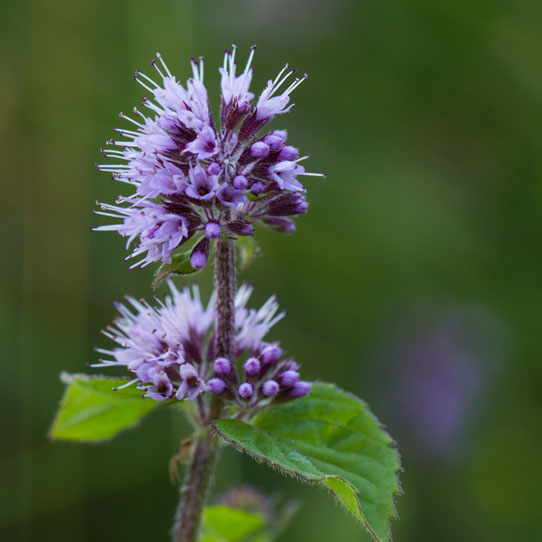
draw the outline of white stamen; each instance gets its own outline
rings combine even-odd
[[[120,390],[130,386],[139,381],[139,379],[137,378],[133,380],[132,380],[127,383],[117,387],[114,387],[113,390]]]
[[[138,72],[138,76],[139,75],[143,77],[149,82],[157,88],[160,88],[160,86],[153,80],[145,74],[142,72]]]
[[[250,68],[254,55],[255,51],[255,47],[251,47],[251,51],[248,58],[244,71],[244,73],[247,73]]]
[[[135,125],[141,128],[142,128],[145,126],[140,123],[139,123],[130,117],[126,115],[123,112],[122,114],[121,112],[120,117],[127,120],[131,122]]]
[[[169,70],[163,59],[161,55],[157,51],[156,55],[157,57],[160,61],[165,70],[169,77],[173,78],[173,76]]]
[[[154,93],[153,89],[150,88],[137,77],[141,74],[138,71],[138,76],[135,77],[135,80],[149,92],[152,94]]]

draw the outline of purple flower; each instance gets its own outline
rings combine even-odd
[[[191,364],[187,363],[180,366],[180,374],[182,381],[176,393],[176,398],[183,400],[193,400],[199,395],[205,392],[207,388],[205,384]]]
[[[155,400],[160,401],[170,398],[174,392],[174,388],[166,374],[162,371],[155,375],[153,379],[153,385],[146,388],[146,392],[145,396],[151,398]]]
[[[127,238],[127,248],[138,236],[140,241],[130,255],[131,259],[147,253],[142,259],[132,265],[131,268],[139,266],[143,267],[155,261],[171,262],[171,253],[189,237],[187,218],[171,213],[162,206],[149,202],[145,202],[139,207],[118,207],[106,205],[101,205],[105,212],[99,213],[117,217],[125,220],[121,224],[113,226],[103,226],[96,229],[105,230],[111,230],[115,229],[122,235]]]
[[[264,338],[272,326],[283,317],[285,313],[279,313],[275,297],[270,298],[259,310],[246,308],[253,287],[242,285],[235,298],[235,345],[232,360],[216,356],[214,335],[217,318],[214,292],[206,307],[201,301],[197,287],[178,289],[169,281],[170,294],[153,306],[128,296],[126,303],[115,304],[120,316],[103,334],[116,343],[113,349],[97,349],[106,358],[99,360],[95,367],[119,367],[134,377],[121,387],[136,384],[148,398],[159,401],[170,400],[191,400],[208,391],[229,401],[234,401],[246,407],[246,399],[251,398],[250,406],[264,406],[270,402],[288,400],[304,394],[307,384],[299,382],[298,365],[291,359],[281,360],[282,350],[277,344],[265,342]]]
[[[186,145],[185,150],[186,151],[196,155],[199,160],[204,160],[213,157],[219,150],[215,132],[210,126],[204,126],[197,138]]]
[[[215,175],[208,175],[202,167],[199,165],[189,171],[190,184],[188,186],[185,191],[186,195],[197,200],[208,200],[214,197],[218,183],[218,177]]]
[[[235,208],[242,204],[246,201],[246,196],[241,192],[237,190],[233,187],[226,184],[224,184],[217,193],[217,197],[220,203],[225,206]]]
[[[305,170],[304,168],[295,162],[291,161],[283,161],[270,166],[268,170],[271,178],[277,183],[281,190],[286,190],[297,191],[303,189],[302,184],[297,180],[296,176],[304,174]]]
[[[156,71],[157,81],[138,71],[134,78],[148,91],[143,103],[146,114],[134,108],[133,115],[120,115],[132,127],[118,129],[118,137],[110,140],[104,153],[113,163],[97,166],[101,170],[111,173],[113,178],[132,187],[132,194],[118,199],[115,204],[102,204],[99,213],[117,219],[118,223],[94,229],[116,231],[128,238],[128,246],[139,239],[130,256],[140,256],[140,260],[132,266],[145,265],[155,261],[170,263],[173,252],[194,235],[203,235],[212,240],[230,223],[262,221],[276,231],[290,232],[295,229],[292,222],[276,220],[262,212],[259,201],[252,201],[254,194],[262,198],[304,191],[298,176],[319,174],[308,173],[300,166],[297,148],[286,145],[287,133],[280,129],[257,135],[274,116],[291,110],[290,95],[305,78],[297,79],[286,85],[295,70],[284,68],[274,80],[270,81],[257,100],[249,89],[252,77],[253,47],[243,72],[237,73],[235,46],[231,52],[226,52],[221,73],[221,105],[219,126],[213,119],[203,78],[203,61],[192,61],[192,76],[183,84],[175,79],[159,54],[152,64]],[[198,254],[195,264],[204,264],[209,260]],[[221,229],[208,230],[205,226],[212,221]],[[291,216],[304,213],[307,207],[295,209]]]
[[[288,70],[288,65],[285,65],[274,81],[269,80],[265,90],[261,93],[256,106],[256,120],[270,121],[276,115],[286,113],[293,107],[293,104],[286,108],[290,100],[289,95],[306,79],[306,75],[302,78],[296,78],[282,93],[277,94],[279,90],[291,75],[295,73],[295,69]],[[287,74],[283,76],[284,72]]]

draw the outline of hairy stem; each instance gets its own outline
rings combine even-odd
[[[194,449],[191,463],[186,473],[177,514],[177,520],[173,541],[178,542],[193,542],[197,540],[203,511],[209,490],[216,460],[218,444],[217,438],[204,429],[197,440]]]
[[[204,428],[199,436],[193,451],[191,463],[186,474],[182,490],[173,542],[196,542],[198,536],[202,514],[210,487],[218,450],[218,443],[217,438]],[[234,303],[236,287],[235,255],[233,241],[228,239],[218,239],[216,250],[216,280],[217,302],[217,319],[215,329],[218,355],[231,359],[234,351],[235,323],[235,307]],[[211,400],[209,411],[206,422],[209,423],[220,416],[223,404],[220,398],[213,396]]]
[[[233,241],[228,239],[222,239],[217,242],[216,255],[216,278],[217,300],[217,314],[216,337],[219,355],[231,359],[233,352],[233,347],[235,328],[235,310],[234,303],[236,286],[235,273],[235,258]]]

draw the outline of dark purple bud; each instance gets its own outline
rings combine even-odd
[[[256,358],[250,358],[245,362],[244,367],[245,373],[248,377],[252,377],[257,376],[260,370],[260,361]]]
[[[252,194],[257,195],[263,192],[264,188],[263,183],[262,183],[258,181],[252,185],[251,190],[250,190]]]
[[[221,228],[219,224],[215,222],[208,222],[205,227],[205,234],[208,239],[215,239],[219,237],[221,232]]]
[[[278,346],[274,345],[270,345],[263,349],[259,357],[263,364],[267,365],[275,363],[280,358],[282,354],[282,350]]]
[[[207,169],[208,174],[213,175],[218,175],[221,171],[221,167],[218,163],[214,162],[210,164]]]
[[[279,391],[279,387],[278,383],[274,380],[268,380],[263,384],[262,389],[262,394],[267,397],[269,397],[277,395]]]
[[[281,149],[281,150],[278,156],[279,161],[293,161],[297,159],[298,157],[298,149],[292,146],[286,146]]]
[[[232,370],[232,367],[230,362],[227,358],[221,357],[217,358],[214,364],[214,368],[216,373],[220,375],[225,376],[230,374]]]
[[[246,382],[242,384],[241,384],[238,389],[239,396],[244,399],[246,399],[250,398],[253,394],[253,388],[251,384]]]
[[[190,258],[190,263],[194,269],[201,269],[206,265],[209,253],[210,242],[207,238],[203,238],[200,242],[197,243],[192,251]]]
[[[311,384],[305,381],[298,381],[294,386],[290,393],[290,397],[295,398],[303,397],[309,393],[311,389]]]
[[[245,176],[241,175],[238,175],[234,177],[233,181],[233,185],[237,190],[241,190],[245,189],[248,185],[248,181]]]
[[[283,216],[303,214],[307,211],[308,203],[306,202],[304,194],[300,193],[284,193],[269,199],[267,206],[267,214],[275,216]]]
[[[283,386],[290,387],[295,385],[299,380],[299,374],[297,371],[291,370],[287,370],[279,376],[280,381]]]
[[[263,141],[267,144],[272,152],[280,151],[286,140],[286,131],[274,131],[264,137]]]
[[[209,391],[210,391],[216,395],[220,395],[224,392],[226,385],[226,384],[222,379],[218,378],[213,378],[208,381],[207,386]]]
[[[233,233],[237,235],[247,236],[252,234],[254,230],[253,226],[248,222],[240,220],[235,220],[227,224],[228,229]]]
[[[266,157],[269,153],[270,149],[268,145],[262,141],[258,141],[251,145],[250,150],[250,155],[256,158],[262,158]]]
[[[296,228],[295,223],[291,219],[284,217],[265,217],[261,220],[272,229],[278,232],[285,233],[292,233]]]

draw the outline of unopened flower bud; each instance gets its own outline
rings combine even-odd
[[[291,219],[284,217],[278,217],[275,216],[271,217],[264,217],[262,220],[265,224],[275,231],[283,233],[292,233],[296,228],[295,223]]]
[[[222,357],[215,359],[214,368],[216,373],[220,375],[225,376],[230,374],[232,370],[232,367],[230,361],[226,358]]]
[[[240,190],[246,189],[248,185],[248,181],[245,176],[242,175],[238,175],[234,177],[233,181],[233,185],[235,189]]]
[[[262,141],[258,141],[251,145],[250,150],[250,155],[256,158],[262,158],[267,156],[270,152],[270,148],[267,144]]]
[[[208,166],[207,171],[210,175],[218,175],[221,171],[221,167],[218,163],[214,162]]]
[[[296,371],[292,370],[288,370],[286,371],[280,375],[280,381],[283,386],[290,387],[295,385],[299,380],[299,373]]]
[[[274,363],[279,360],[282,354],[282,350],[278,346],[274,345],[270,345],[264,348],[259,357],[262,363],[266,365]]]
[[[298,381],[294,386],[289,395],[293,398],[297,398],[302,397],[306,395],[310,392],[311,388],[311,384],[305,381]]]
[[[260,369],[260,361],[256,358],[250,358],[245,362],[244,366],[245,374],[250,377],[254,377],[255,376],[259,373]]]
[[[284,216],[302,214],[306,212],[308,205],[303,194],[301,193],[288,193],[284,194],[280,194],[270,199],[267,205],[267,214],[275,216]]]
[[[251,235],[254,229],[252,225],[248,222],[240,220],[235,220],[227,224],[228,229],[233,233],[239,235],[246,236]]]
[[[286,140],[286,131],[274,131],[264,137],[263,141],[267,144],[272,152],[280,151]]]
[[[216,395],[220,395],[224,392],[226,385],[226,384],[222,379],[218,378],[213,378],[208,381],[207,386],[209,391],[210,391]]]
[[[216,222],[208,222],[205,226],[205,234],[208,239],[214,239],[218,238],[221,232],[221,228],[220,225]]]
[[[298,157],[298,149],[292,146],[286,146],[281,149],[281,150],[278,156],[279,161],[280,160],[293,161],[297,159]]]
[[[191,254],[190,259],[191,266],[195,269],[201,269],[206,265],[208,257],[210,244],[208,238],[203,238],[200,242],[196,244]]]
[[[269,397],[277,395],[279,391],[279,387],[278,383],[274,380],[268,380],[263,384],[262,389],[262,394],[267,397]]]
[[[251,384],[246,382],[242,384],[241,384],[238,389],[239,396],[244,399],[246,399],[250,398],[253,394],[253,388]]]
[[[264,188],[263,184],[261,182],[257,181],[252,185],[251,190],[250,190],[252,194],[257,195],[258,195],[263,192]]]

